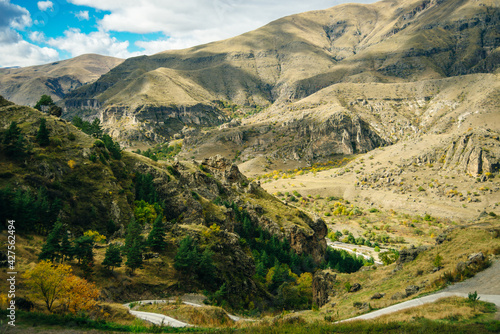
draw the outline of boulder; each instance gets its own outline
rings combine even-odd
[[[484,254],[481,252],[477,252],[479,253],[476,253],[469,255],[468,260],[470,263],[475,264],[476,264],[483,261],[485,258]]]
[[[361,285],[358,283],[354,283],[349,290],[350,293],[351,291],[351,293],[359,291],[361,289]]]
[[[419,254],[427,250],[427,246],[419,246],[417,249],[413,244],[410,248],[401,250],[399,253],[399,258],[398,258],[396,263],[398,264],[402,264],[413,261]]]
[[[385,295],[385,293],[375,293],[371,298],[372,300],[376,299],[380,299],[384,297]]]
[[[395,294],[391,296],[391,300],[398,300],[402,299],[406,297],[406,295],[400,292],[396,292]]]
[[[405,292],[406,296],[410,296],[417,293],[418,292],[420,288],[418,286],[414,285],[409,285],[411,286],[406,287]]]

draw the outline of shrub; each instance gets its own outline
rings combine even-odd
[[[94,142],[93,146],[95,147],[99,147],[100,148],[105,147],[105,145],[103,141],[98,139]]]
[[[69,133],[67,136],[68,140],[72,141],[76,140],[76,137],[74,133]]]

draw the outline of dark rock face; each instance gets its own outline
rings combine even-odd
[[[423,246],[416,248],[413,245],[411,248],[402,250],[400,251],[398,260],[395,262],[398,264],[402,264],[413,261],[419,254],[427,250],[427,247]]]
[[[360,290],[361,289],[361,285],[358,283],[354,283],[349,290],[350,293],[356,292]]]
[[[313,302],[319,307],[321,307],[329,302],[329,298],[335,296],[336,293],[334,289],[334,285],[336,281],[336,275],[333,271],[329,270],[322,270],[316,272],[313,277],[312,285],[313,295]]]
[[[410,296],[417,293],[419,291],[419,287],[414,285],[412,285],[407,287],[406,286],[405,292],[406,296]]]

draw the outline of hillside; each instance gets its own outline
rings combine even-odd
[[[51,96],[54,101],[60,100],[69,92],[83,85],[94,82],[102,75],[106,73],[113,68],[124,61],[121,59],[93,54],[87,54],[81,56],[48,64],[21,68],[4,69],[0,69],[0,94],[6,98],[18,104],[33,106],[40,98],[44,94]]]
[[[58,220],[75,239],[88,230],[96,231],[108,238],[107,242],[123,244],[133,222],[140,222],[140,227],[134,235],[143,235],[146,240],[152,228],[153,222],[162,212],[166,245],[149,261],[133,275],[124,269],[116,269],[121,278],[109,280],[109,273],[100,264],[105,256],[103,246],[96,245],[93,256],[96,261],[94,273],[105,299],[113,302],[146,298],[163,298],[168,295],[190,292],[215,291],[223,285],[225,305],[238,308],[248,307],[248,295],[254,296],[253,305],[262,310],[273,306],[276,301],[276,286],[271,291],[256,271],[265,276],[268,269],[276,265],[277,256],[299,274],[317,267],[325,258],[326,224],[319,217],[311,218],[299,210],[288,207],[241,174],[236,166],[221,157],[208,158],[201,164],[194,162],[159,163],[133,153],[116,154],[105,135],[101,140],[87,135],[68,122],[42,113],[34,109],[9,103],[2,98],[0,110],[0,126],[2,130],[0,174],[1,220],[4,231],[7,219],[14,219],[19,240],[19,269],[24,271],[33,266],[45,238]],[[173,268],[174,258],[182,241],[188,236],[196,242],[198,249],[204,250],[214,267],[211,276],[207,272],[191,274]],[[49,145],[41,145],[36,137],[42,119],[46,120],[50,141]],[[21,147],[18,141],[8,142],[12,122],[16,122],[23,138]],[[267,251],[265,266],[259,269],[260,252],[266,253],[263,246]],[[84,274],[81,264],[72,263],[76,272]],[[260,233],[260,241],[255,241],[250,233]],[[2,268],[2,275],[6,275],[6,268]],[[128,281],[126,285],[121,284],[122,279]]]
[[[229,120],[228,116],[253,114],[270,107],[288,115],[288,103],[306,102],[315,93],[342,84],[361,92],[354,98],[363,100],[363,94],[370,95],[371,83],[378,83],[383,91],[399,99],[398,84],[413,83],[417,99],[429,97],[429,92],[419,91],[419,82],[433,80],[438,81],[447,78],[477,73],[494,73],[498,67],[498,37],[499,11],[495,1],[383,1],[369,5],[347,4],[320,11],[316,11],[285,17],[256,30],[237,37],[184,50],[162,52],[154,55],[129,59],[92,84],[75,91],[64,100],[69,118],[76,113],[90,118],[99,116],[107,129],[128,146],[147,141],[153,143],[162,142],[177,133],[185,126],[199,127],[217,125]],[[337,101],[313,98],[313,103],[321,103],[329,116],[339,103],[351,104],[351,96],[341,96]],[[378,136],[383,136],[383,129],[376,129],[369,119],[364,120]],[[395,113],[412,112],[407,107]],[[377,141],[371,144],[377,146],[383,142]]]

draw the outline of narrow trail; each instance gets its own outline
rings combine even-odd
[[[434,294],[407,301],[365,314],[355,317],[339,321],[339,323],[348,321],[373,319],[383,315],[418,306],[434,302],[441,298],[455,296],[468,298],[468,293],[477,291],[480,300],[493,303],[497,306],[497,319],[500,314],[500,261],[496,259],[489,268],[477,274],[473,277],[462,282],[449,286],[441,291]]]

